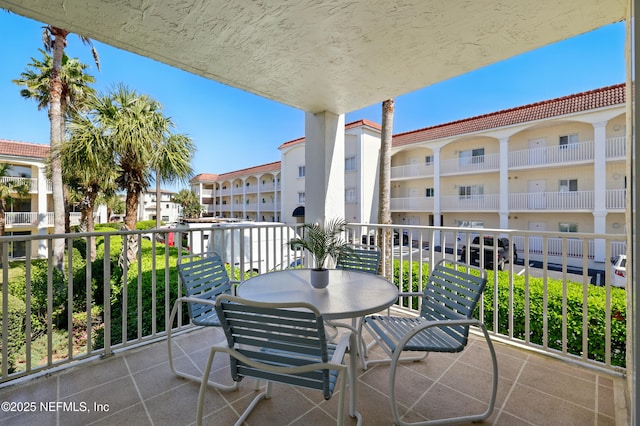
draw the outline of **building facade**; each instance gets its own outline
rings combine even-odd
[[[174,223],[179,220],[180,212],[180,205],[173,201],[174,192],[166,190],[160,190],[160,201],[161,209],[160,213],[162,222],[167,223]],[[155,220],[157,215],[156,204],[156,192],[148,190],[139,195],[138,220]]]
[[[391,167],[391,206],[393,222],[400,225],[423,225],[477,227],[539,231],[625,234],[626,162],[626,142],[625,86],[621,84],[395,135],[393,139]],[[305,187],[305,138],[281,144],[281,161],[221,175],[201,174],[192,180],[192,187],[198,194],[209,215],[291,223],[304,221]],[[345,217],[350,223],[377,223],[380,126],[364,120],[345,125]],[[255,200],[266,200],[262,194],[268,194],[278,214],[264,215]],[[604,261],[604,247],[596,248],[595,259]],[[271,182],[278,183],[272,192],[263,186]]]
[[[392,214],[394,223],[407,224],[480,227],[537,231],[625,234],[626,156],[624,85],[621,84],[405,133],[394,136],[392,160]],[[604,262],[604,246],[594,256]]]
[[[203,207],[203,216],[259,221],[276,222],[281,221],[281,170],[280,162],[274,162],[219,175],[205,173],[197,175],[190,181],[192,190],[198,197],[200,203]]]

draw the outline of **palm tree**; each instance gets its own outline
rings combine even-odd
[[[54,214],[54,233],[60,234],[65,232],[65,203],[63,191],[62,171],[59,150],[65,136],[65,116],[67,108],[71,105],[65,101],[65,85],[63,77],[63,64],[64,50],[67,44],[68,30],[48,25],[43,28],[42,38],[46,52],[53,52],[50,80],[49,108],[50,130],[50,167],[52,179]],[[54,262],[61,270],[64,253],[64,240],[58,238],[54,243]],[[88,38],[80,36],[82,42],[92,47],[92,52],[96,65],[99,71],[99,61],[97,52]]]
[[[379,210],[378,219],[381,224],[391,224],[390,201],[390,178],[391,152],[393,128],[394,108],[394,99],[388,99],[382,103],[382,121],[381,138],[379,188]],[[391,229],[385,227],[379,234],[378,246],[383,248],[383,253],[391,253]],[[392,274],[392,262],[381,262],[385,267],[381,274],[391,280]]]
[[[44,56],[44,61],[37,61],[34,57],[29,65],[34,69],[21,73],[21,78],[13,82],[27,87],[20,92],[23,97],[37,100],[39,109],[48,107],[48,113],[50,121],[50,170],[53,189],[54,221],[54,233],[59,234],[65,233],[65,199],[63,190],[62,171],[59,154],[59,150],[65,136],[65,117],[69,109],[77,108],[93,90],[88,84],[95,82],[94,78],[86,73],[87,65],[81,63],[76,59],[71,60],[63,53],[66,42],[67,31],[48,26],[44,30],[43,36],[46,52],[41,50]],[[61,269],[64,253],[64,240],[58,239],[54,241],[54,263]],[[97,54],[93,48],[94,58],[99,69]],[[46,54],[53,49],[53,56]]]
[[[191,166],[191,161],[195,150],[195,146],[190,138],[183,134],[172,134],[161,143],[159,149],[155,151],[151,162],[152,168],[156,171],[155,175],[156,185],[156,228],[160,228],[161,223],[161,191],[160,186],[161,182],[170,183],[182,183],[186,184],[193,173]]]
[[[28,196],[29,190],[29,184],[23,179],[12,179],[10,173],[12,166],[6,163],[0,163],[0,236],[4,235],[6,222],[6,211],[8,206],[12,205],[16,198]],[[2,264],[4,244],[0,244],[0,262]]]
[[[115,182],[116,174],[113,164],[113,157],[112,153],[102,149],[93,149],[102,146],[100,140],[101,136],[100,131],[88,117],[80,113],[72,115],[67,127],[69,131],[69,140],[61,146],[61,157],[64,168],[63,177],[70,189],[77,194],[82,216],[81,223],[86,225],[86,232],[94,232],[94,213],[97,197],[103,194],[109,195],[115,192]],[[92,261],[96,259],[96,245],[95,238],[91,237],[89,243]]]
[[[199,218],[202,210],[202,207],[199,201],[198,197],[193,191],[185,189],[181,189],[174,197],[174,201],[182,206],[182,211],[183,217],[188,218]]]

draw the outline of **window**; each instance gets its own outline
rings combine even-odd
[[[356,158],[357,157],[353,156],[345,159],[345,171],[355,171],[356,169]]]
[[[460,151],[459,156],[459,162],[462,167],[467,165],[484,163],[484,148],[478,148],[472,150]]]
[[[433,156],[431,155],[427,155],[429,156],[425,156],[425,164],[428,165],[432,165],[433,163]]]
[[[298,203],[302,204],[305,203],[305,192],[298,192]]]
[[[459,199],[469,199],[473,197],[482,196],[483,194],[483,185],[470,185],[466,186],[459,186]]]
[[[560,149],[566,149],[570,147],[570,146],[574,148],[575,148],[578,142],[578,135],[576,134],[570,134],[568,135],[563,135],[559,137],[559,143]]]
[[[305,177],[305,166],[298,166],[298,178],[302,178]]]
[[[162,216],[162,219],[161,220],[165,222],[168,222],[169,220],[169,216]]]
[[[345,202],[348,203],[356,203],[357,201],[357,192],[355,188],[349,188],[345,189]]]
[[[578,232],[578,225],[575,223],[560,223],[559,226],[559,231],[562,232],[571,232],[575,233]]]
[[[578,183],[577,179],[561,179],[559,182],[559,192],[564,193],[569,192],[573,192],[578,191]]]
[[[434,192],[434,188],[432,187],[425,189],[425,197],[431,198],[435,196]]]

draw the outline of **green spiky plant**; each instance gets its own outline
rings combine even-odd
[[[327,261],[331,258],[335,261],[342,255],[347,255],[351,256],[355,255],[354,251],[343,238],[344,233],[346,229],[346,222],[342,219],[333,219],[325,225],[313,224],[304,224],[302,237],[292,239],[290,243],[291,249],[302,249],[306,250],[311,254],[313,261],[313,269],[327,269]]]

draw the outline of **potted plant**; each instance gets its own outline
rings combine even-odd
[[[317,288],[325,288],[328,284],[328,266],[334,266],[338,258],[342,255],[353,255],[354,251],[343,238],[344,233],[346,229],[346,222],[342,219],[333,219],[325,225],[313,224],[304,224],[302,230],[302,237],[292,239],[290,243],[291,249],[305,249],[310,253],[313,263],[310,278],[311,285]]]

